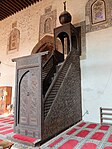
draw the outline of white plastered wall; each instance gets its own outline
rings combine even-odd
[[[100,122],[100,107],[103,107],[112,108],[112,27],[109,28],[105,29],[102,30],[89,33],[86,34],[87,48],[87,55],[86,53],[87,58],[81,62],[82,70],[82,81],[83,95],[82,93],[83,99],[83,111],[84,113],[87,109],[89,113],[84,116],[84,120],[88,121],[99,122]]]

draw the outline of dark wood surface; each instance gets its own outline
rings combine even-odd
[[[112,108],[104,108],[100,107],[100,120],[101,124],[108,124],[112,124],[112,122],[111,123],[110,121],[112,121],[112,112]],[[109,123],[107,122],[109,121]],[[106,120],[106,121],[105,122],[105,120]]]
[[[22,10],[27,7],[37,2],[39,2],[39,0],[0,0],[0,7],[1,5],[0,10],[0,21],[8,17],[9,16],[10,16],[17,12]]]

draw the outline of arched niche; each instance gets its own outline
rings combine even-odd
[[[53,29],[52,25],[53,23],[52,22],[52,18],[48,18],[45,20],[44,29],[44,33],[52,33],[52,27]]]
[[[13,51],[18,51],[19,49],[20,36],[20,32],[17,28],[13,28],[13,29],[10,33],[8,43],[8,53],[15,52]]]
[[[64,58],[65,60],[70,50],[70,40],[69,35],[65,32],[60,32],[58,35],[57,33],[56,40],[58,39],[59,41],[60,39],[61,45],[62,50],[63,48],[62,53],[64,56]],[[57,48],[57,44],[58,44],[56,41],[56,46]]]
[[[97,0],[92,4],[91,9],[91,18],[92,24],[100,23],[104,21],[106,21],[106,4],[104,0]]]
[[[88,0],[87,4],[86,5],[85,11],[86,19],[85,17],[86,21],[86,32],[90,32],[104,29],[109,27],[112,26],[111,19],[112,5],[111,0]]]

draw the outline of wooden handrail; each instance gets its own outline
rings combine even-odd
[[[111,110],[112,112],[112,108],[105,108],[99,107],[103,110]]]
[[[100,107],[100,120],[101,124],[112,124],[112,123],[103,122],[105,121],[103,120],[107,120],[111,121],[112,119],[112,108],[104,108]],[[107,117],[106,118],[106,116],[107,116]]]

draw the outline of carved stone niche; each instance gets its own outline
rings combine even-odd
[[[42,54],[36,54],[19,58],[12,60],[16,62],[16,95],[15,114],[15,124],[14,128],[15,132],[20,134],[28,136],[37,138],[41,140],[41,121],[42,117],[41,112],[41,107],[42,103],[41,96],[41,56],[47,52],[43,52]]]
[[[45,8],[45,13],[42,15],[40,17],[39,32],[39,40],[43,38],[44,36],[44,35],[48,34],[53,35],[53,30],[56,26],[57,11],[56,9],[54,10],[52,10],[52,6],[48,6],[50,7]]]
[[[112,0],[88,0],[87,4],[86,5],[85,13],[86,17],[86,32],[89,32],[101,30],[112,26],[112,14],[111,16],[112,8]]]

